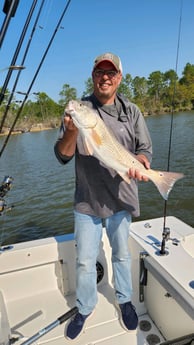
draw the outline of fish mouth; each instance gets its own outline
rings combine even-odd
[[[73,107],[67,106],[65,109],[65,114],[70,115],[75,111]]]
[[[96,127],[97,123],[97,118],[93,118],[91,124],[91,119],[88,118],[88,122],[85,116],[83,116],[83,113],[80,117],[79,112],[82,109],[80,108],[79,110],[79,106],[84,107],[84,104],[81,102],[80,101],[77,107],[77,103],[73,101],[70,101],[66,107],[65,109],[65,113],[69,115],[72,119],[75,126],[78,128],[92,129]]]
[[[71,113],[75,112],[75,107],[73,101],[69,101],[69,102],[66,107],[65,109],[65,113],[69,114],[70,116],[71,114]]]

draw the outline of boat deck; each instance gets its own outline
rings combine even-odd
[[[99,300],[94,313],[88,321],[85,331],[73,344],[86,345],[102,344],[111,345],[119,345],[117,344],[128,345],[147,344],[160,343],[164,340],[147,314],[140,316],[139,321],[139,326],[137,331],[127,332],[120,325],[117,312],[114,303],[113,291],[111,287],[107,285],[102,287],[98,294]],[[73,302],[76,296],[72,295],[64,299],[62,295],[59,291],[55,290],[43,294],[32,296],[32,298],[15,302],[14,301],[8,305],[8,312],[11,328],[12,337],[16,338],[21,337],[14,344],[21,344],[48,325],[74,306]],[[69,321],[56,327],[51,331],[40,338],[33,344],[46,344],[59,345],[72,343],[64,337],[65,328]]]
[[[0,344],[6,345],[10,342],[4,340],[9,335],[15,345],[43,344],[62,345],[70,343],[82,345],[93,345],[97,344],[112,345],[155,345],[193,333],[194,309],[194,279],[193,275],[194,261],[194,233],[192,228],[173,217],[168,217],[167,224],[171,230],[171,237],[166,244],[167,255],[157,255],[161,244],[162,226],[162,219],[155,219],[144,222],[137,222],[132,224],[129,244],[132,257],[133,297],[132,301],[139,317],[139,325],[137,330],[132,332],[126,332],[120,324],[116,307],[112,282],[111,250],[106,234],[101,244],[98,261],[103,267],[103,278],[98,284],[98,302],[94,313],[87,323],[84,333],[76,340],[72,342],[65,338],[65,329],[69,321],[57,325],[52,330],[48,327],[75,306],[75,245],[72,234],[61,236],[57,238],[51,238],[16,244],[8,250],[2,250],[0,258]],[[141,254],[145,255],[144,264],[148,278],[146,283],[142,287],[142,293],[143,299],[140,298],[141,272]],[[32,337],[37,334],[42,335],[36,341],[29,342]],[[49,333],[44,331],[49,329]],[[6,336],[1,336],[5,332]]]

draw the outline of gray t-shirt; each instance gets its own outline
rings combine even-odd
[[[139,216],[139,206],[137,180],[131,179],[130,185],[126,182],[112,169],[108,168],[96,158],[92,156],[85,155],[84,148],[82,143],[81,136],[78,135],[75,157],[76,180],[76,184],[74,202],[74,206],[77,211],[86,214],[94,215],[103,218],[108,217],[117,212],[123,210],[127,210],[132,216]],[[94,108],[117,139],[125,148],[134,154],[145,154],[150,161],[152,154],[152,146],[150,137],[143,116],[137,106],[129,101],[125,101],[122,97],[118,95],[113,105],[101,105],[93,95],[82,100],[90,107]],[[56,142],[55,147],[55,153],[59,161],[64,164],[67,163],[67,157],[62,156],[58,151]],[[62,126],[58,141],[61,138],[65,129]]]

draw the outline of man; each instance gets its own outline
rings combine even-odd
[[[59,139],[55,145],[55,153],[60,163],[65,164],[75,155],[76,183],[74,206],[75,228],[75,240],[77,245],[76,280],[76,304],[79,311],[75,317],[69,324],[67,328],[67,338],[72,340],[78,337],[84,329],[86,322],[91,315],[97,302],[96,269],[96,263],[102,232],[102,220],[105,225],[107,234],[112,250],[112,259],[115,296],[119,311],[121,324],[128,331],[137,329],[138,318],[134,307],[131,302],[132,292],[130,257],[128,246],[129,229],[132,216],[139,216],[139,207],[137,181],[148,181],[138,170],[130,169],[129,174],[131,181],[130,185],[126,182],[112,169],[107,168],[96,158],[85,154],[83,145],[77,129],[74,125],[72,120],[67,113],[63,120]],[[150,137],[143,116],[136,106],[117,93],[117,90],[122,79],[122,65],[119,57],[111,53],[105,53],[95,59],[92,74],[94,89],[93,94],[82,100],[89,106],[95,109],[99,115],[126,149],[137,155],[137,159],[149,170],[152,153],[152,147]]]

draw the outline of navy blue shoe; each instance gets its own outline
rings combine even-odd
[[[123,328],[127,331],[129,331],[136,330],[136,329],[138,325],[138,317],[136,313],[135,308],[132,304],[131,302],[127,302],[123,304],[119,304],[120,312],[120,322]]]
[[[67,339],[72,340],[76,339],[77,337],[81,335],[84,330],[84,327],[86,319],[90,316],[91,316],[92,313],[91,313],[87,315],[83,315],[78,312],[75,316],[70,322],[67,327],[66,336]]]

